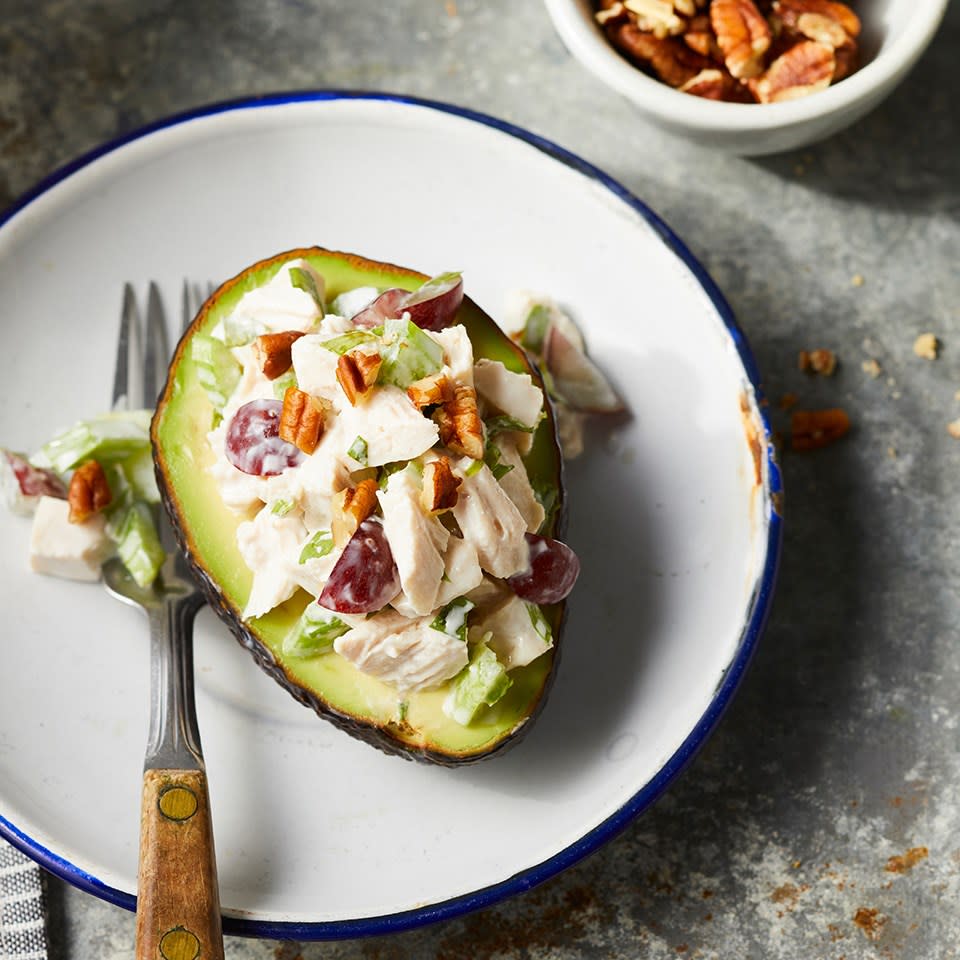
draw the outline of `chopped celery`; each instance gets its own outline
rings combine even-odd
[[[481,470],[484,465],[484,460],[475,460],[465,469],[464,473],[466,477],[471,477],[477,474]]]
[[[271,513],[279,517],[286,516],[293,509],[295,505],[293,501],[286,499],[277,499],[270,504]]]
[[[334,640],[352,628],[333,613],[316,603],[310,603],[305,609],[300,619],[283,641],[283,652],[287,655],[297,657],[310,657],[326,652],[332,648]]]
[[[292,286],[308,293],[312,298],[322,313],[324,309],[324,303],[315,279],[313,275],[308,271],[299,267],[291,267],[289,271],[289,275]]]
[[[190,340],[191,359],[196,364],[197,376],[215,410],[221,410],[238,383],[241,375],[241,367],[228,346],[222,341],[213,337],[197,333]]]
[[[288,371],[273,381],[273,390],[275,398],[282,401],[288,388],[298,386],[298,379],[292,366]]]
[[[473,647],[468,664],[454,680],[452,689],[444,705],[444,711],[463,727],[469,725],[484,706],[492,706],[505,694],[512,684],[505,668],[498,660],[495,653],[483,642]]]
[[[432,296],[436,289],[448,286],[463,277],[461,271],[450,271],[432,277],[426,281],[415,291],[417,300],[425,300]]]
[[[299,564],[304,564],[309,560],[326,556],[331,552],[334,546],[334,540],[331,531],[325,530],[320,530],[315,533],[307,542],[302,549],[299,559]]]
[[[559,505],[559,488],[554,484],[538,480],[537,478],[531,478],[531,484],[535,497],[545,511],[545,517],[540,529],[542,531],[551,529],[554,517]]]
[[[347,451],[348,456],[362,465],[366,465],[368,461],[368,446],[367,442],[362,436],[358,435],[355,439],[350,447]]]
[[[378,476],[378,485],[380,490],[385,490],[390,476],[402,470],[408,465],[409,461],[393,461],[382,465],[379,469]]]
[[[137,584],[142,587],[148,587],[153,583],[165,559],[165,553],[161,545],[150,508],[142,501],[134,501],[123,511],[116,529],[116,542],[117,554]],[[112,525],[108,525],[109,532]]]
[[[104,464],[103,468],[111,493],[111,499],[103,511],[106,521],[106,532],[109,538],[115,542],[119,539],[120,531],[127,512],[136,499],[132,486],[126,472],[121,464]]]
[[[474,602],[463,596],[455,599],[445,606],[437,615],[430,625],[433,629],[466,642],[468,626],[467,618],[469,613],[475,606]]]
[[[248,315],[235,313],[228,316],[222,321],[223,341],[227,347],[241,346],[251,342],[258,336],[264,333],[267,329],[264,323]]]
[[[496,445],[488,443],[485,448],[484,455],[484,461],[490,469],[496,480],[500,479],[514,468],[514,464],[505,464],[501,462],[501,451]]]
[[[548,646],[552,646],[553,639],[550,625],[543,613],[539,605],[525,601],[525,605],[535,632]]]
[[[324,341],[319,345],[339,355],[343,355],[360,345],[374,342],[378,339],[376,335],[368,331],[357,329]]]
[[[542,352],[545,338],[552,319],[548,307],[542,304],[537,304],[532,307],[525,322],[520,339],[521,345],[526,349],[538,355]]]
[[[492,437],[502,432],[517,431],[532,433],[536,428],[540,421],[545,415],[541,412],[540,418],[538,419],[537,424],[530,426],[526,425],[517,419],[506,415],[498,415],[484,421],[487,437]]]
[[[79,422],[55,437],[41,449],[39,460],[53,468],[56,472],[65,473],[87,459],[96,459],[102,464],[116,462],[150,449],[149,428],[151,413],[148,409],[126,412],[117,412]]]
[[[405,389],[412,383],[439,371],[443,363],[443,349],[439,344],[409,319],[387,319],[384,326],[384,345],[381,350],[383,361],[378,377],[378,382],[395,385]]]
[[[151,449],[148,447],[119,462],[118,466],[122,469],[124,476],[136,498],[151,504],[156,504],[160,502],[160,496],[156,481],[153,458]]]

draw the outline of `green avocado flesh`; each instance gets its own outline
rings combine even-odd
[[[179,344],[152,425],[155,466],[163,499],[178,537],[206,591],[208,601],[261,666],[296,698],[345,730],[390,753],[449,765],[485,758],[519,736],[542,702],[551,678],[563,616],[563,603],[543,609],[553,632],[555,648],[528,665],[511,671],[512,686],[496,705],[485,709],[466,727],[451,719],[441,709],[450,687],[405,694],[355,668],[349,661],[332,651],[304,659],[283,655],[283,640],[312,598],[304,590],[262,617],[246,622],[241,619],[253,579],[236,546],[236,530],[244,518],[225,506],[208,468],[214,459],[206,440],[215,414],[191,361],[190,339],[197,334],[209,334],[248,291],[269,281],[286,260],[305,259],[326,279],[328,302],[341,292],[362,286],[418,288],[427,277],[403,268],[316,248],[289,251],[254,265],[220,287],[207,302]],[[513,371],[530,373],[536,382],[542,382],[522,352],[483,311],[465,297],[456,320],[467,327],[477,357],[499,360]],[[562,463],[549,404],[546,417],[539,426],[527,462],[531,482],[555,485],[561,502],[553,517],[562,518]]]

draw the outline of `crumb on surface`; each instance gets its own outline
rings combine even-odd
[[[851,424],[848,414],[841,408],[832,408],[819,410],[794,410],[791,419],[791,448],[796,451],[808,451],[818,449],[832,444],[844,436],[849,432]]]
[[[852,922],[871,940],[876,939],[879,935],[881,929],[887,921],[887,917],[881,914],[876,908],[864,907],[860,907],[856,912]]]
[[[869,376],[874,379],[878,378],[881,375],[882,369],[878,361],[874,358],[871,358],[863,361],[861,365],[862,370]]]
[[[825,376],[831,376],[835,372],[837,364],[836,354],[832,350],[821,348],[809,351],[801,350],[798,355],[798,366],[801,371],[813,373]]]
[[[960,417],[948,423],[946,428],[949,435],[955,439],[960,439]]]
[[[851,285],[854,287],[861,287],[865,284],[865,279],[862,274],[856,273],[851,278]]]
[[[905,873],[911,870],[919,863],[928,857],[929,851],[926,846],[919,846],[908,849],[903,855],[891,856],[888,860],[885,870],[892,873]]]
[[[936,360],[940,349],[940,342],[934,333],[926,332],[919,335],[915,340],[913,346],[914,353],[920,358],[928,360]]]

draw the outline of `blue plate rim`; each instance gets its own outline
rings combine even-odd
[[[722,292],[684,243],[654,211],[619,182],[594,165],[552,141],[512,123],[472,109],[440,101],[379,91],[325,89],[274,93],[217,102],[164,117],[101,144],[55,170],[0,213],[0,228],[50,189],[98,159],[150,134],[199,119],[225,113],[295,104],[343,100],[385,102],[430,109],[469,120],[518,138],[599,184],[640,215],[693,274],[715,307],[732,341],[754,393],[763,426],[770,504],[765,564],[751,601],[750,615],[736,651],[705,712],[677,750],[651,780],[613,814],[576,841],[549,858],[498,883],[435,904],[392,914],[346,920],[311,922],[267,921],[224,915],[223,933],[250,937],[302,940],[333,940],[359,938],[403,932],[484,909],[545,882],[590,855],[622,831],[666,790],[702,747],[731,702],[753,656],[768,617],[782,549],[782,480],[758,369],[745,336]],[[55,875],[86,892],[133,912],[137,897],[110,886],[40,844],[0,814],[0,836]]]

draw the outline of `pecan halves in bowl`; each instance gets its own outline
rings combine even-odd
[[[624,53],[640,65],[648,67],[661,80],[671,86],[678,88],[689,82],[701,72],[714,66],[713,61],[691,49],[679,39],[670,37],[661,37],[642,31],[635,24],[627,22],[608,31],[614,44]]]
[[[598,0],[596,18],[612,44],[633,64],[675,89],[706,99],[746,103],[775,103],[814,93],[852,74],[859,66],[860,19],[850,7],[836,0],[621,0]]]
[[[732,76],[738,79],[745,79],[759,75],[764,69],[764,55],[770,47],[772,35],[769,25],[752,0],[713,0],[710,7],[710,20],[726,66]]]
[[[763,75],[750,81],[750,89],[761,103],[775,103],[798,98],[827,88],[833,79],[836,63],[834,52],[831,48],[813,41],[804,41],[792,47],[774,61]]]

